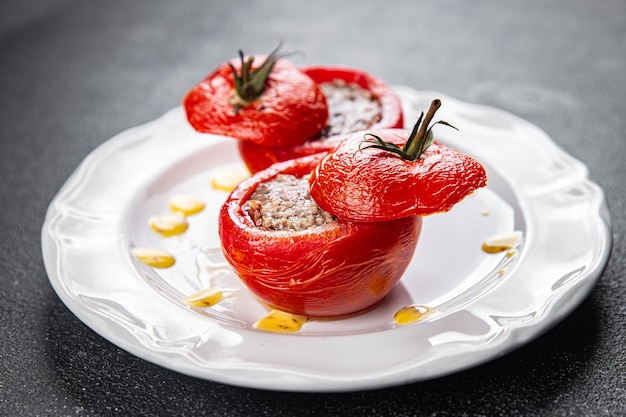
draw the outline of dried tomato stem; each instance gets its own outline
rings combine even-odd
[[[393,143],[384,141],[381,137],[370,133],[364,135],[365,140],[361,143],[357,152],[363,151],[368,148],[374,148],[386,151],[394,154],[408,161],[414,161],[420,158],[425,150],[432,144],[433,140],[432,127],[436,124],[442,124],[459,130],[447,122],[442,120],[436,122],[430,125],[435,114],[441,105],[441,101],[438,99],[433,100],[425,117],[423,111],[413,128],[405,145],[401,148]]]
[[[234,79],[234,88],[230,96],[230,103],[236,112],[243,107],[256,100],[261,96],[265,89],[268,77],[274,66],[280,57],[279,51],[281,44],[270,53],[262,64],[257,68],[253,70],[252,67],[255,57],[250,55],[247,59],[241,50],[239,52],[241,67],[241,73],[239,74],[233,65],[229,64],[232,70]]]
[[[419,129],[417,131],[414,129],[406,144],[404,151],[410,156],[412,160],[418,159],[426,148],[430,145],[429,140],[429,126],[436,112],[440,108],[441,104],[440,99],[434,99],[432,102],[426,115],[420,124],[419,119],[416,128],[419,124]]]

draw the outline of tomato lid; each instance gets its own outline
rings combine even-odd
[[[245,57],[240,51],[240,60],[235,59],[223,64],[190,90],[183,99],[183,104],[189,124],[199,132],[228,136],[266,146],[286,146],[300,144],[319,133],[326,123],[328,112],[326,100],[321,90],[316,83],[296,66],[278,55],[274,52],[267,57]]]
[[[479,162],[469,156],[433,140],[432,127],[429,123],[441,104],[440,100],[434,100],[425,118],[423,112],[412,132],[402,129],[383,129],[353,133],[334,151],[325,156],[310,176],[311,195],[321,208],[345,220],[354,221],[383,221],[415,215],[420,216],[449,211],[454,205],[477,189],[485,186],[487,182],[485,169]],[[453,127],[443,120],[433,124],[443,124]]]

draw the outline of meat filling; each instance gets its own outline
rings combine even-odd
[[[349,84],[341,80],[335,80],[337,81],[319,84],[327,100],[327,104],[329,109],[329,118],[327,126],[321,131],[321,137],[328,137],[334,135],[348,133],[369,128],[382,119],[382,109],[379,100],[369,91],[355,84]]]
[[[311,197],[309,193],[307,178],[298,178],[292,175],[279,174],[272,180],[260,184],[243,207],[256,226],[278,231],[283,230],[300,231],[336,222],[336,217],[322,210]]]

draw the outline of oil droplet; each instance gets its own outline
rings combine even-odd
[[[394,320],[399,326],[410,324],[419,321],[436,312],[436,310],[428,307],[416,305],[411,305],[402,308],[397,311],[394,316]]]
[[[304,323],[307,321],[306,317],[285,312],[278,310],[272,310],[269,314],[254,324],[254,327],[261,330],[283,333],[290,333],[299,331]]]
[[[233,190],[239,183],[250,176],[250,172],[244,165],[238,164],[231,164],[219,168],[210,179],[210,185],[217,190],[229,192]]]
[[[143,248],[133,248],[131,252],[139,261],[149,266],[156,268],[169,268],[175,264],[175,260],[174,256],[167,252],[153,249]]]
[[[198,213],[202,211],[205,207],[205,203],[199,198],[187,195],[177,195],[170,198],[168,205],[173,212],[179,212],[186,216],[193,215]]]
[[[484,242],[482,246],[482,250],[486,252],[491,254],[509,251],[514,248],[517,243],[518,243],[522,236],[522,231],[515,231],[508,234],[498,235],[492,237],[488,239]]]
[[[223,300],[224,296],[223,292],[221,290],[214,288],[209,288],[183,298],[184,302],[194,307],[205,308],[210,307],[218,303]]]
[[[169,237],[182,234],[186,232],[188,228],[188,223],[184,214],[177,212],[170,214],[165,214],[152,216],[149,220],[149,224],[152,230],[165,237]]]

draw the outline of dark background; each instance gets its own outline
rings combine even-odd
[[[555,415],[619,416],[626,414],[626,297],[625,293],[626,115],[626,1],[488,1],[440,0],[436,1],[288,0],[243,1],[89,0],[1,0],[0,5],[0,260],[0,416],[208,415],[305,416],[348,415],[397,416],[508,416]],[[480,367],[432,381],[376,391],[337,394],[275,393],[233,387],[186,377],[129,355],[86,327],[65,308],[49,285],[41,260],[40,233],[47,206],[65,180],[87,154],[116,133],[151,120],[178,105],[184,93],[220,63],[235,56],[238,48],[250,53],[267,53],[282,39],[286,49],[306,52],[292,60],[298,64],[342,64],[364,69],[394,85],[406,85],[508,110],[540,126],[565,150],[588,165],[591,178],[605,190],[613,222],[613,253],[606,270],[590,297],[560,324],[528,345]]]

